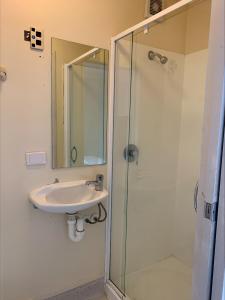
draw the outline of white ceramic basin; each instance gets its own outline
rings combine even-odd
[[[93,185],[86,185],[84,180],[78,180],[80,181],[67,182],[50,184],[34,190],[29,194],[29,199],[34,205],[36,207],[43,211],[55,213],[75,213],[91,207],[95,205],[103,200],[107,197],[108,193],[104,188],[103,191],[96,191]]]

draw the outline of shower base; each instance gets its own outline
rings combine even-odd
[[[129,296],[131,300],[192,300],[191,290],[192,292],[192,272],[191,268],[187,266],[183,263],[173,256],[171,256],[157,263],[146,269],[136,272],[129,274],[126,278],[126,291]]]
[[[127,296],[126,299],[133,300],[192,300],[192,269],[179,260],[175,256],[171,256],[154,264],[150,267],[136,272],[131,273],[126,276],[126,292]],[[108,295],[108,299],[113,300],[121,299],[116,295],[111,288],[106,286],[106,290]]]

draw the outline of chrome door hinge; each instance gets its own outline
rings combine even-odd
[[[204,205],[204,216],[205,218],[211,220],[209,221],[215,222],[217,218],[217,211],[218,207],[217,202],[213,203],[211,203],[205,202]]]

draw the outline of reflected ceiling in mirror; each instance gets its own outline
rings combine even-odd
[[[107,106],[108,64],[108,50],[54,38],[52,38],[52,129],[53,168],[99,165],[106,163]]]

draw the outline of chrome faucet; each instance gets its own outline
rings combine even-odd
[[[94,181],[86,181],[86,183],[84,184],[89,185],[93,184],[95,186],[95,190],[98,191],[102,191],[103,189],[103,184],[104,176],[101,174],[97,174],[96,176],[96,180]]]

